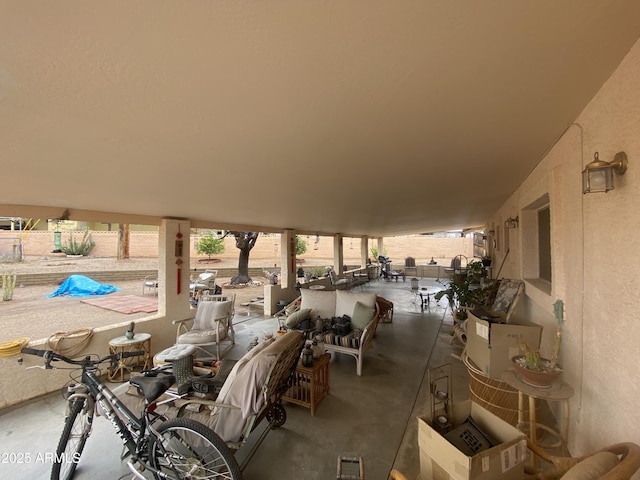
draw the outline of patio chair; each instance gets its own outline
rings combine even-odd
[[[414,257],[407,257],[405,260],[405,267],[404,269],[405,275],[409,276],[414,275],[412,276],[416,276],[418,275],[417,270],[418,272]]]
[[[211,295],[203,294],[200,298],[192,328],[189,330],[186,325],[189,319],[172,321],[177,327],[176,344],[192,344],[202,356],[198,355],[197,360],[207,361],[211,359],[220,360],[223,354],[235,345],[235,334],[233,325],[235,294],[219,295]],[[215,346],[215,356],[209,349]]]
[[[196,292],[202,292],[206,290],[215,290],[215,282],[218,274],[218,270],[208,270],[208,269],[201,273],[192,281],[190,283],[191,296],[194,297],[196,296]]]
[[[142,290],[142,295],[145,295],[145,293],[149,292],[157,296],[158,292],[157,293],[158,287],[158,278],[154,274],[149,276],[145,276],[143,283]]]
[[[333,287],[337,289],[349,289],[354,285],[351,279],[344,277],[339,277],[331,267],[327,269],[328,276]]]

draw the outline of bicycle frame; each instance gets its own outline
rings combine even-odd
[[[68,398],[68,405],[70,405],[75,398],[81,398],[90,399],[91,402],[92,416],[95,411],[95,402],[99,403],[103,410],[106,417],[118,433],[123,441],[125,447],[131,454],[135,454],[137,446],[136,439],[133,434],[133,431],[143,432],[143,426],[146,424],[144,412],[140,419],[127,408],[95,374],[93,370],[83,369],[81,384],[68,387],[73,391]],[[129,424],[127,425],[116,412],[117,411],[123,414]],[[80,392],[79,389],[88,389],[88,393]]]

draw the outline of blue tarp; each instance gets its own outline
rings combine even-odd
[[[105,295],[119,290],[121,288],[105,284],[101,284],[87,277],[80,275],[71,275],[64,281],[56,291],[46,296],[48,298],[58,296],[81,297],[96,295]]]

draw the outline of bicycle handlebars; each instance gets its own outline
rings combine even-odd
[[[111,354],[104,357],[92,360],[89,355],[86,356],[80,360],[72,359],[50,350],[44,350],[34,349],[26,347],[22,349],[21,353],[43,357],[45,361],[45,367],[49,369],[54,367],[49,364],[53,361],[61,360],[68,364],[86,367],[95,366],[108,361],[113,362],[126,358],[145,355],[144,351],[123,352],[115,354]]]

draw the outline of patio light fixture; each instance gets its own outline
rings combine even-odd
[[[509,217],[505,222],[506,228],[510,229],[514,229],[518,227],[519,223],[519,218],[517,215],[515,218]]]
[[[624,175],[627,169],[628,160],[625,152],[617,152],[612,162],[600,161],[598,152],[595,152],[593,161],[586,165],[582,173],[583,189],[583,194],[590,193],[607,192],[614,189],[614,172],[618,175]]]

